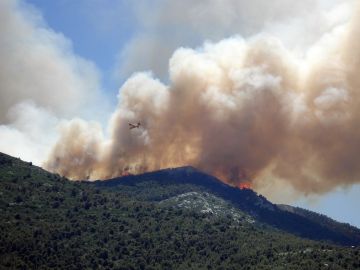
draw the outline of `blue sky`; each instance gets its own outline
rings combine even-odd
[[[252,36],[258,32],[267,30],[276,36],[284,39],[285,45],[293,46],[294,51],[299,52],[298,46],[307,47],[323,29],[320,25],[310,34],[303,38],[300,45],[286,26],[274,22],[270,28],[269,22],[258,20],[259,10],[263,9],[270,22],[274,16],[287,19],[293,15],[288,12],[283,13],[281,8],[272,14],[266,10],[268,4],[253,10],[247,5],[248,11],[240,16],[231,17],[232,12],[224,7],[223,13],[231,15],[223,16],[221,9],[211,10],[205,10],[214,16],[218,27],[211,27],[212,20],[207,16],[202,17],[202,12],[197,13],[195,17],[191,14],[182,15],[182,3],[178,4],[171,8],[162,1],[102,0],[59,0],[55,1],[43,0],[27,0],[27,3],[35,7],[40,13],[48,27],[71,41],[73,53],[93,62],[101,78],[100,82],[102,91],[110,101],[111,106],[115,106],[117,93],[122,84],[131,73],[144,70],[151,70],[155,75],[164,81],[168,80],[167,70],[168,60],[175,49],[181,46],[190,47],[200,46],[204,40],[218,41],[233,35]],[[355,185],[346,189],[339,188],[321,197],[305,197],[295,200],[293,204],[320,212],[338,220],[349,223],[360,227],[360,214],[356,208],[360,205],[360,185]],[[299,31],[295,33],[300,36],[303,31],[307,31],[308,27],[298,27],[299,22],[295,18],[292,22]],[[309,15],[308,9],[303,9],[310,22],[317,17],[314,10],[314,16]],[[195,6],[197,11],[203,6]],[[342,1],[331,1],[337,3]],[[325,24],[324,29],[329,26]]]
[[[340,221],[348,223],[360,227],[360,216],[358,212],[358,209],[360,202],[359,196],[360,192],[360,185],[356,185],[345,189],[338,189],[323,196],[317,198],[311,199],[307,198],[303,198],[292,204],[293,205],[309,209],[326,215]]]

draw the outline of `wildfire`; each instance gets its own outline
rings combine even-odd
[[[243,182],[239,184],[238,187],[243,190],[244,189],[251,189],[251,184],[248,182]]]
[[[128,171],[126,171],[122,173],[121,176],[122,177],[127,176],[131,176],[132,174]]]
[[[218,170],[214,172],[214,175],[223,182],[231,186],[236,187],[237,187],[242,190],[245,189],[252,189],[252,187],[251,183],[248,179],[254,179],[251,177],[255,177],[255,174],[249,175],[251,174],[247,173],[243,170],[239,170],[234,172],[230,175],[231,177],[223,171]]]

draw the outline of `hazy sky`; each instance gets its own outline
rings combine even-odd
[[[34,155],[41,162],[41,156],[57,139],[56,131],[59,121],[79,117],[89,120],[98,120],[101,126],[106,127],[106,120],[116,106],[119,89],[129,76],[138,71],[151,71],[153,76],[165,82],[169,82],[168,63],[174,51],[180,47],[200,48],[205,41],[217,42],[233,36],[248,38],[261,34],[270,35],[280,39],[289,51],[300,58],[308,54],[312,45],[327,38],[327,33],[341,27],[349,21],[353,2],[349,0],[306,0],[302,1],[284,0],[269,1],[265,0],[244,1],[240,0],[176,0],[172,1],[160,0],[77,0],[29,0],[17,1],[5,0],[2,16],[8,23],[0,27],[3,45],[10,44],[8,50],[0,53],[6,56],[3,66],[0,66],[0,78],[3,82],[0,98],[4,98],[6,91],[20,94],[12,96],[0,112],[0,138],[23,140],[20,149],[29,149],[23,157],[27,160]],[[360,215],[358,211],[360,184],[344,188],[339,187],[323,196],[304,195],[293,198],[292,204],[318,211],[338,220],[350,223],[360,227]],[[15,83],[10,80],[17,80],[12,73],[13,67],[19,68],[19,60],[21,70],[38,65],[42,69]],[[0,150],[13,154],[19,153],[16,149],[0,143]],[[23,124],[31,120],[32,114],[37,120],[38,129]],[[39,130],[52,125],[46,136],[39,141]],[[71,87],[63,87],[63,81],[70,82]],[[26,46],[20,47],[19,40],[25,40]],[[49,82],[38,82],[45,75]],[[27,57],[26,63],[15,58]],[[69,106],[75,101],[79,101],[78,106]],[[277,202],[282,202],[281,195],[276,197]],[[39,52],[40,60],[32,61],[38,57]],[[287,197],[284,202],[292,201]],[[36,144],[36,148],[27,147]],[[59,103],[59,98],[65,101]]]

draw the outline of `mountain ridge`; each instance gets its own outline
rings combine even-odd
[[[215,177],[207,174],[191,166],[184,166],[182,167],[164,169],[137,175],[131,175],[118,177],[106,180],[100,180],[91,183],[99,187],[134,186],[143,182],[155,182],[161,186],[174,184],[179,185],[192,184],[196,186],[205,187],[205,189],[230,202],[243,211],[255,217],[258,221],[295,235],[315,240],[327,240],[344,245],[360,245],[360,230],[353,226],[333,220],[331,226],[325,222],[320,221],[300,213],[300,211],[291,211],[285,210],[283,206],[271,203],[263,196],[250,189],[241,189],[227,185]]]
[[[296,270],[305,269],[360,269],[360,247],[353,248],[301,238],[261,223],[223,199],[211,193],[207,193],[201,185],[190,184],[188,179],[183,183],[163,181],[161,185],[147,176],[141,181],[113,181],[111,186],[99,186],[95,183],[72,181],[10,156],[0,153],[0,246],[0,269],[147,269],[151,270],[160,269],[285,269]],[[193,170],[181,170],[170,171],[173,176],[192,176]],[[218,182],[211,178],[211,184],[218,186]],[[208,183],[205,176],[201,183]],[[116,186],[120,182],[128,185]],[[242,194],[253,194],[250,190]]]

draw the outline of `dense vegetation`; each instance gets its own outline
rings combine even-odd
[[[99,181],[92,183],[100,188],[104,188],[136,198],[140,200],[159,201],[170,198],[177,195],[192,191],[197,192],[206,192],[217,196],[229,202],[235,207],[256,218],[256,220],[262,223],[289,233],[294,234],[300,237],[315,240],[325,240],[337,244],[350,246],[355,245],[360,245],[360,230],[348,224],[341,223],[313,212],[302,209],[284,205],[277,205],[272,203],[262,196],[250,189],[242,189],[236,188],[226,185],[216,178],[191,167],[182,167],[180,168],[167,169],[138,175],[121,177],[105,181]]]
[[[133,197],[131,187],[121,189],[101,188],[95,185],[70,181],[57,175],[52,174],[25,162],[0,153],[0,269],[190,269],[360,269],[360,249],[336,246],[322,242],[306,240],[276,230],[257,222],[253,223],[245,219],[234,219],[231,215],[218,216],[189,209],[185,209],[147,199],[151,197],[160,198],[164,194],[185,192],[186,186],[174,186],[167,191],[165,185],[162,190],[150,189],[151,183],[147,183],[149,190],[144,189],[144,198],[141,193]]]
[[[318,224],[342,235],[350,239],[354,239],[354,245],[360,245],[359,240],[360,236],[359,229],[349,224],[344,223],[340,223],[324,215],[313,212],[302,208],[285,205],[278,205],[279,208],[301,216],[313,221]]]

